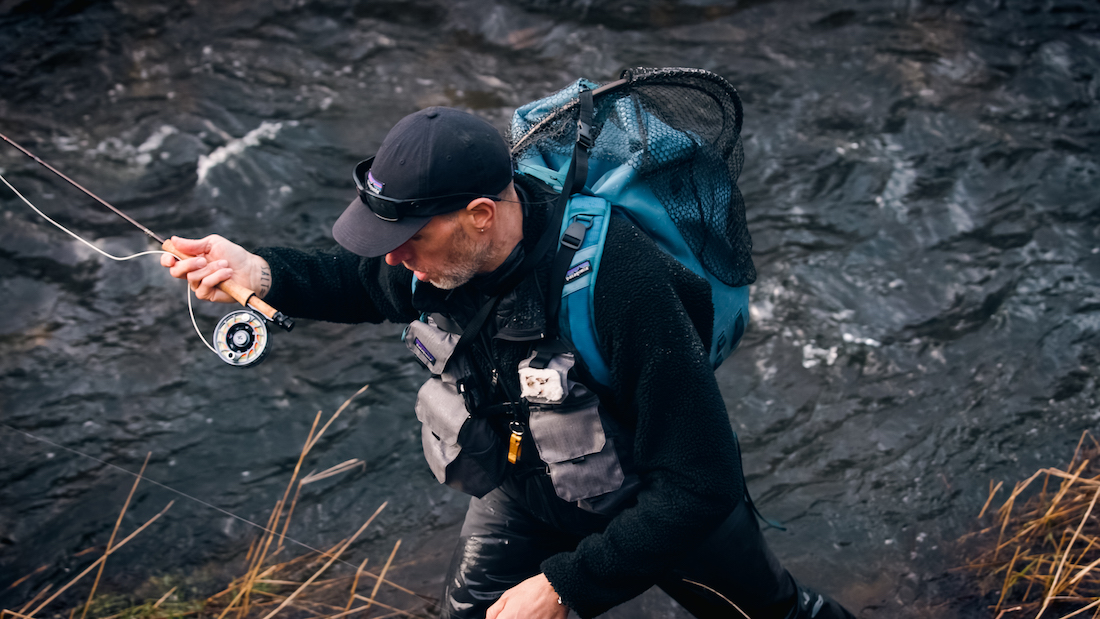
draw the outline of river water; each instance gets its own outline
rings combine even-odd
[[[1041,466],[1064,464],[1083,430],[1100,428],[1100,112],[1100,5],[1088,0],[752,0],[274,1],[0,1],[0,8],[0,130],[162,235],[222,234],[246,245],[328,246],[331,224],[352,197],[351,168],[375,149],[393,122],[420,107],[439,104],[470,108],[504,130],[513,109],[582,76],[605,82],[631,66],[692,66],[717,71],[737,87],[745,102],[745,168],[741,178],[759,273],[748,339],[717,374],[744,451],[749,486],[763,512],[789,527],[766,535],[790,570],[866,617],[984,617],[986,602],[973,579],[953,569],[967,561],[956,540],[975,526],[991,482],[1021,480]],[[245,518],[262,522],[287,482],[316,411],[329,413],[366,383],[371,387],[343,413],[311,455],[305,470],[322,470],[355,457],[363,462],[352,471],[305,487],[290,535],[323,548],[350,534],[385,500],[389,505],[352,554],[379,566],[399,538],[398,582],[434,596],[466,501],[435,482],[422,460],[412,402],[423,374],[398,341],[399,325],[349,326],[302,321],[291,334],[275,333],[267,361],[248,371],[225,366],[199,342],[188,320],[183,287],[150,257],[120,264],[101,258],[46,223],[3,187],[0,209],[0,606],[19,607],[49,583],[59,586],[92,560],[79,551],[104,545],[133,479],[109,465],[136,471],[151,452],[147,477]],[[123,590],[211,572],[240,558],[256,531],[223,513],[149,484],[140,486],[123,528],[130,531],[175,498],[173,510],[109,564],[104,586]],[[49,214],[116,255],[151,247],[144,235],[4,145],[0,157],[3,175]],[[687,615],[653,591],[609,616],[679,618]],[[197,320],[208,333],[228,306],[201,305]]]

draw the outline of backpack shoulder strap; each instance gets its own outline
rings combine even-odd
[[[606,199],[594,196],[574,195],[569,201],[562,223],[561,236],[578,237],[577,248],[563,273],[554,273],[553,277],[562,282],[560,312],[557,321],[560,334],[571,346],[597,382],[605,386],[610,385],[610,371],[599,346],[594,316],[594,292],[612,210],[611,205]]]

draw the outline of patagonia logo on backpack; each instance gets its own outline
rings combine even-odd
[[[559,255],[567,255],[557,324],[561,335],[572,345],[598,382],[609,385],[610,373],[598,345],[594,321],[593,294],[610,216],[626,216],[662,249],[710,284],[714,309],[713,335],[709,344],[711,362],[716,369],[736,348],[749,321],[749,286],[756,279],[743,199],[737,184],[744,156],[740,134],[743,112],[737,93],[724,78],[701,69],[637,69],[624,71],[620,79],[602,86],[582,79],[556,93],[518,108],[511,123],[512,151],[518,173],[538,179],[561,193],[570,189],[561,224]]]
[[[586,260],[570,268],[566,273],[564,282],[569,283],[582,276],[592,271],[591,262]]]

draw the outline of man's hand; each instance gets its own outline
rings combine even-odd
[[[558,596],[544,574],[539,574],[524,581],[505,592],[499,600],[488,609],[485,619],[567,619],[568,608],[558,603]]]
[[[249,252],[238,245],[218,235],[211,235],[199,240],[172,237],[169,242],[178,252],[192,257],[181,260],[169,255],[161,255],[161,265],[168,267],[172,276],[181,279],[186,279],[197,298],[215,302],[230,303],[235,299],[216,288],[219,284],[230,279],[254,292],[261,298],[267,293],[271,284],[270,268],[266,260]]]

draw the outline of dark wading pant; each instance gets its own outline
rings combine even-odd
[[[746,614],[752,619],[812,619],[852,618],[851,614],[830,599],[799,587],[767,547],[751,508],[743,501],[721,526],[656,583],[694,616],[703,619],[743,618]],[[541,572],[540,563],[553,554],[573,550],[585,534],[577,533],[578,528],[591,528],[590,532],[601,530],[606,522],[579,510],[574,520],[552,524],[533,515],[521,502],[514,499],[516,488],[506,488],[509,492],[498,488],[481,499],[472,499],[446,581],[441,606],[441,619],[483,619],[486,611],[507,589]],[[688,581],[705,585],[722,595],[716,594]],[[722,596],[737,605],[745,614],[738,612]]]

